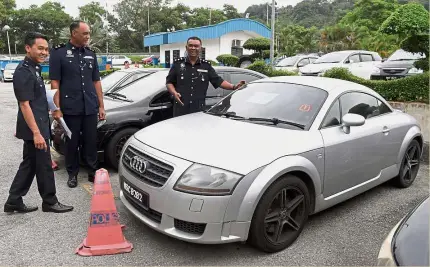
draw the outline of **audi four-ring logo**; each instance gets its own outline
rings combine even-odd
[[[146,161],[138,156],[133,156],[135,157],[131,158],[130,163],[131,168],[140,173],[144,173],[146,171],[147,165]]]

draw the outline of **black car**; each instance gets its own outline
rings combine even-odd
[[[418,74],[424,72],[414,67],[414,63],[418,60],[425,57],[425,55],[418,53],[412,53],[399,49],[393,53],[390,57],[376,67],[370,77],[371,80],[383,80],[396,79],[410,76]]]
[[[430,202],[429,197],[426,197],[393,228],[383,243],[379,253],[377,265],[380,266],[429,266],[429,216]]]
[[[173,100],[165,85],[166,77],[168,73],[169,69],[154,68],[155,69],[135,69],[119,70],[109,75],[103,79],[104,102],[106,113],[106,120],[98,122],[98,155],[99,162],[106,162],[117,170],[120,154],[124,144],[135,132],[147,126],[173,117]],[[251,70],[232,67],[221,67],[215,66],[214,68],[223,79],[235,84],[243,80],[249,82],[268,77],[260,73]],[[66,137],[63,129],[57,121],[52,120],[51,128],[52,144],[53,149],[59,153],[64,155]],[[232,91],[219,88],[215,89],[209,84],[206,101],[206,109],[217,103],[224,97]]]

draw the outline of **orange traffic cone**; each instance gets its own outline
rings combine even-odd
[[[94,182],[91,209],[91,214],[89,223],[88,234],[81,245],[76,249],[76,253],[82,256],[108,255],[131,252],[134,246],[124,238],[122,231],[122,226],[119,222],[119,215],[116,208],[113,194],[108,172],[104,169],[99,169],[96,173]]]

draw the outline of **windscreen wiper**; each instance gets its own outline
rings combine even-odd
[[[300,124],[298,123],[282,120],[281,120],[277,118],[261,118],[251,117],[246,120],[253,121],[270,122],[274,124],[275,125],[279,124],[279,123],[291,125],[297,127],[301,129],[305,129],[305,125]]]
[[[124,100],[125,101],[129,102],[133,102],[133,100],[127,99],[127,97],[125,95],[114,92],[108,92],[110,93],[106,93],[105,96],[110,96],[116,99]]]
[[[236,115],[236,112],[230,111],[231,112],[221,113],[214,113],[207,111],[206,112],[206,113],[217,116],[224,116],[228,118],[236,118],[245,119],[244,117]]]

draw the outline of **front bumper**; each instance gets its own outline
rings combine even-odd
[[[210,244],[229,243],[247,240],[250,222],[240,222],[229,220],[224,220],[230,204],[240,201],[235,199],[234,194],[229,196],[206,196],[196,195],[175,191],[173,188],[177,180],[180,176],[192,163],[185,160],[174,157],[151,148],[140,143],[138,144],[139,150],[152,158],[168,164],[174,167],[173,173],[163,186],[159,187],[155,187],[148,184],[131,173],[124,165],[121,158],[119,164],[120,198],[125,207],[136,217],[149,227],[166,235],[185,241],[195,243]],[[136,190],[149,199],[143,202],[149,205],[142,205],[128,192]]]

